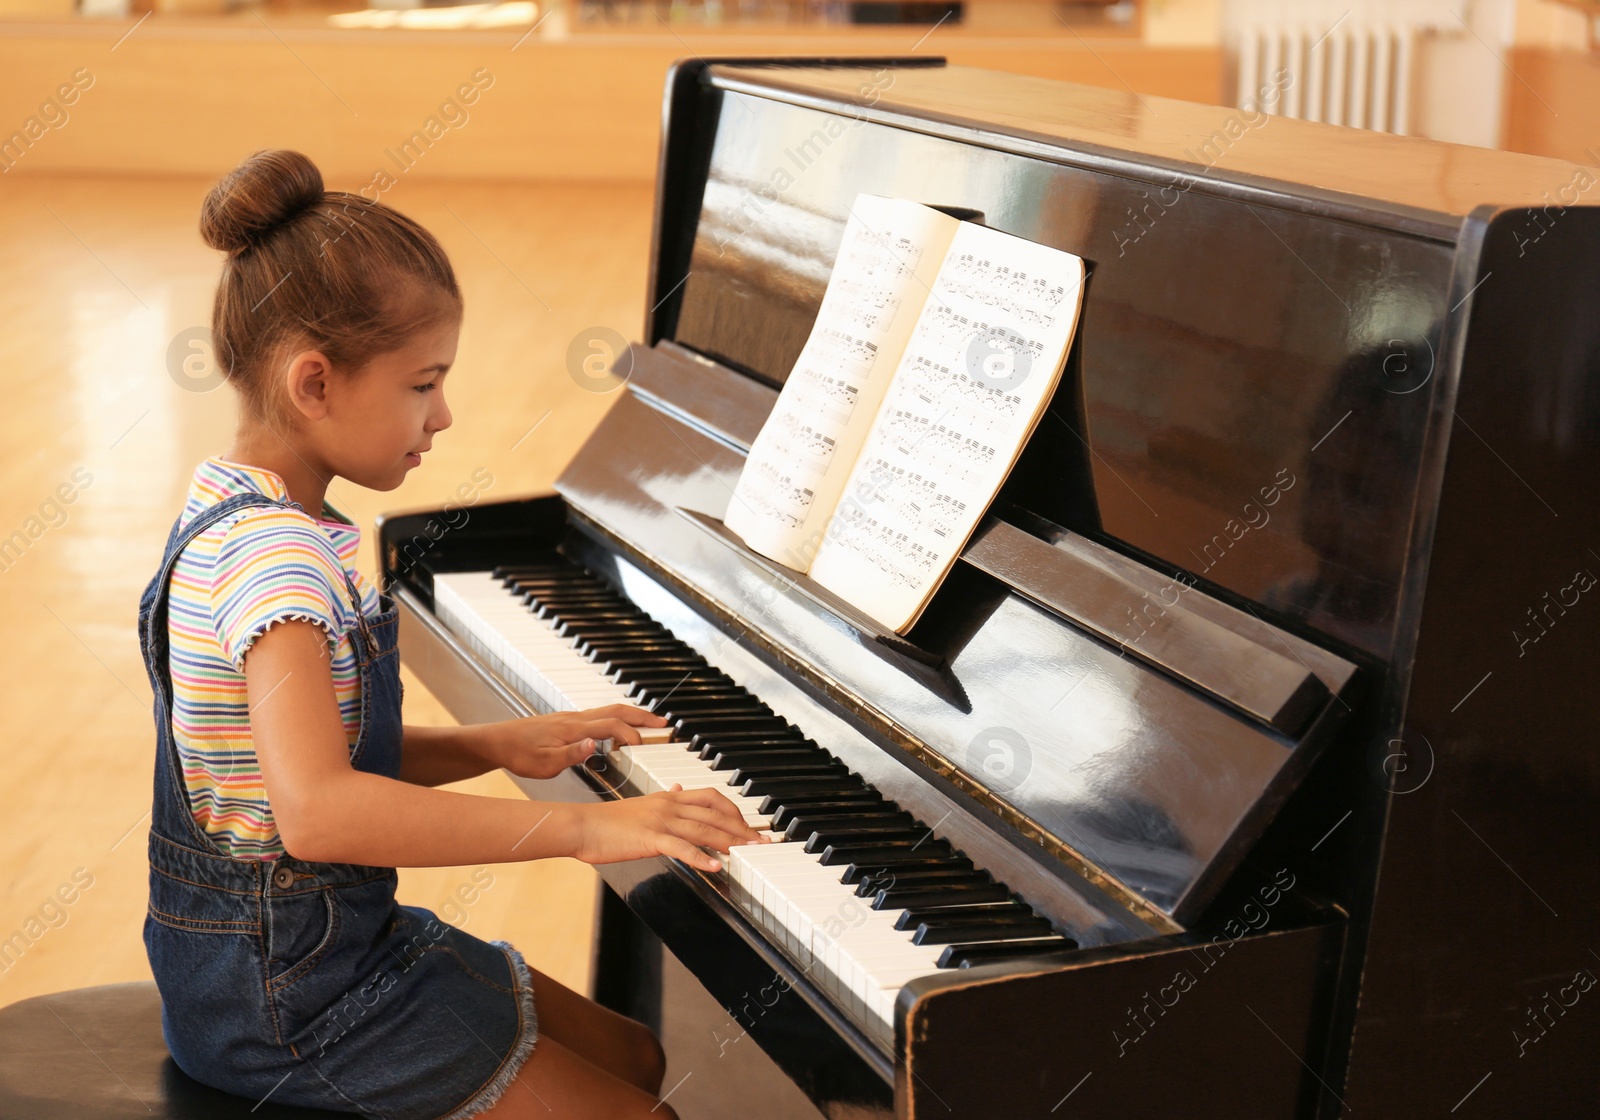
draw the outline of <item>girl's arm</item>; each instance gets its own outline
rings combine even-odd
[[[483,728],[491,725],[465,725],[453,727],[440,727],[405,725],[403,729],[402,762],[399,777],[402,781],[429,787],[444,785],[474,777],[497,767],[484,753],[478,740]]]
[[[636,727],[664,727],[666,719],[635,707],[619,704],[578,712],[561,712],[491,723],[450,727],[405,726],[400,780],[420,785],[438,786],[470,778],[501,767],[521,776],[545,780],[582,761],[595,749],[596,740],[610,739],[619,744],[636,744],[641,740]]]
[[[663,854],[711,871],[719,864],[699,847],[726,851],[732,844],[761,841],[728,799],[715,790],[671,791],[606,803],[575,805],[461,794],[359,771],[350,766],[348,744],[334,691],[325,630],[306,620],[285,620],[262,632],[245,657],[252,737],[280,838],[291,856],[314,862],[344,862],[380,866],[447,866],[516,861],[566,854],[596,864]]]

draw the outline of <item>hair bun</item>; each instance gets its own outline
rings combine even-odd
[[[209,191],[201,206],[200,231],[206,244],[234,256],[260,242],[271,232],[322,200],[324,193],[323,179],[316,165],[303,154],[291,149],[259,150],[239,164]]]

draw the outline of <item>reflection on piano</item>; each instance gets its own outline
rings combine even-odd
[[[1592,208],[1561,210],[1556,235],[1528,247],[1520,222],[1575,173],[1567,163],[1273,119],[1206,171],[1188,153],[1226,125],[1227,111],[917,60],[682,63],[670,77],[647,319],[618,402],[547,497],[381,518],[384,581],[402,606],[402,656],[464,723],[627,700],[666,714],[670,727],[526,791],[537,798],[626,798],[675,784],[717,787],[781,843],[735,849],[715,875],[662,859],[604,866],[596,997],[658,1025],[663,945],[826,1116],[1362,1116],[1588,1114],[1599,1012],[1552,1001],[1600,969],[1585,940],[1597,921],[1596,718],[1583,687],[1600,667],[1593,575],[1600,438],[1600,225]],[[1091,265],[1080,330],[1058,394],[998,499],[915,629],[896,637],[719,528],[742,459],[809,331],[852,200],[859,191],[913,198],[1080,255]],[[1179,181],[1178,201],[1146,204]]]

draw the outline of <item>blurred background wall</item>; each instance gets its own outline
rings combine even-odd
[[[496,4],[401,6],[410,0],[271,0],[0,0],[0,128],[7,174],[72,171],[153,174],[213,173],[246,151],[295,139],[331,176],[367,182],[381,169],[394,176],[639,181],[653,177],[662,80],[671,60],[688,56],[799,54],[938,54],[956,62],[1192,100],[1236,104],[1280,65],[1298,76],[1280,112],[1583,160],[1600,93],[1600,56],[1592,49],[1596,4],[1547,0],[1297,0],[1121,0],[1115,3],[1038,0],[920,0],[908,3],[838,0],[519,0]],[[94,87],[36,144],[17,143],[14,131],[74,72]],[[477,72],[483,96],[428,147],[401,148]]]

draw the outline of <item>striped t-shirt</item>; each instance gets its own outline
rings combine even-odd
[[[247,507],[222,517],[193,539],[180,553],[173,567],[169,597],[169,665],[173,692],[172,727],[194,819],[224,851],[238,858],[275,859],[283,854],[251,738],[244,656],[256,638],[277,620],[305,619],[320,625],[329,635],[334,688],[351,749],[361,733],[360,675],[349,633],[356,624],[350,594],[340,570],[349,572],[368,615],[378,612],[377,591],[354,567],[361,530],[345,521],[314,519],[296,503],[291,507]],[[196,467],[180,522],[184,527],[201,511],[241,492],[255,492],[286,501],[289,494],[280,476],[269,470],[212,457]]]

